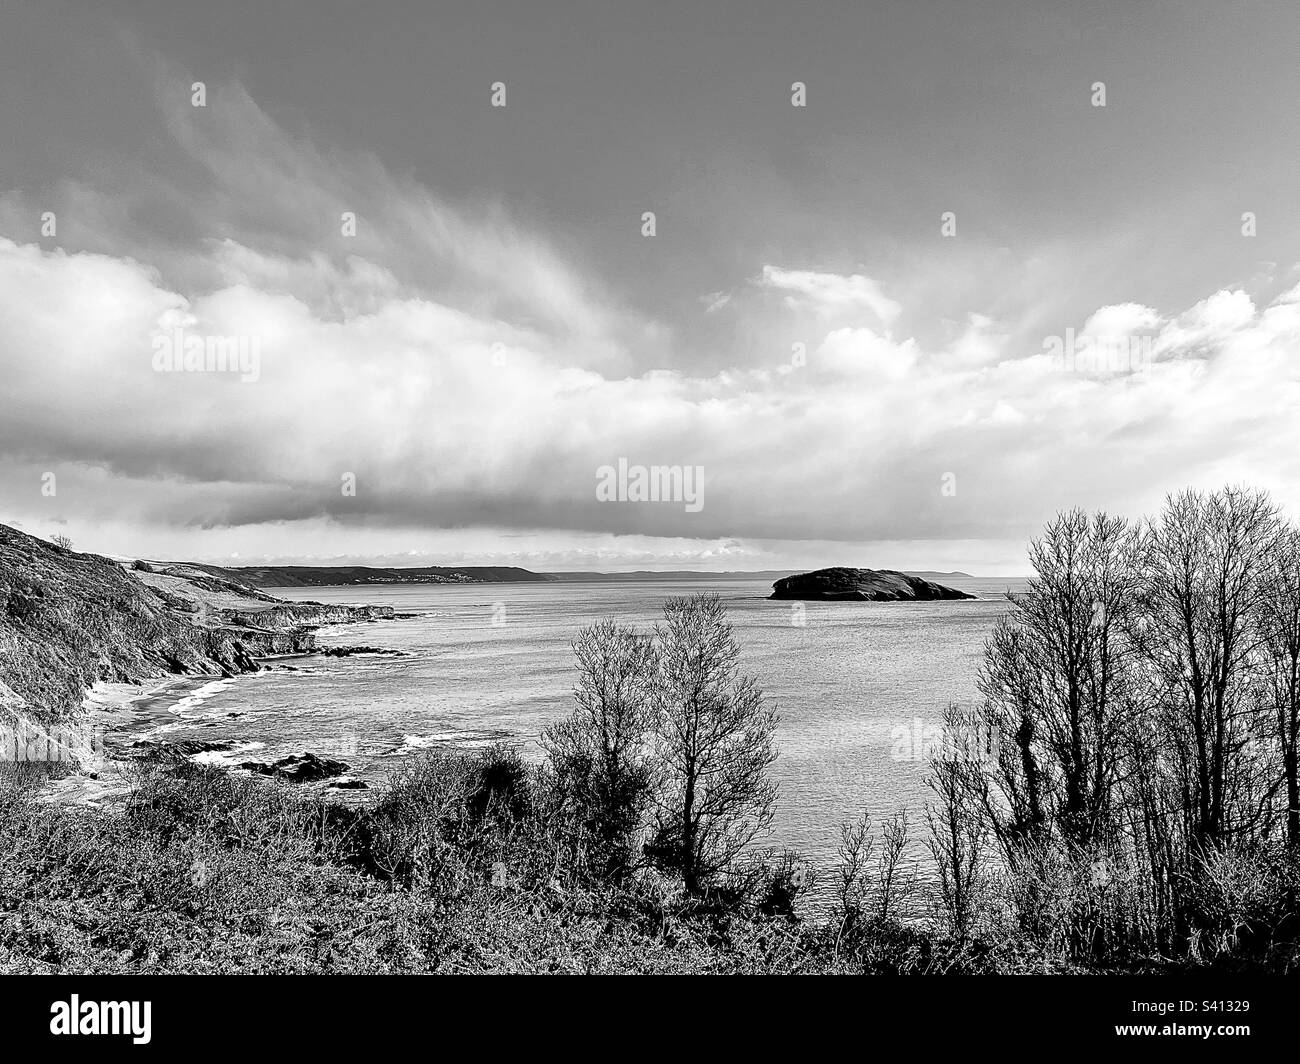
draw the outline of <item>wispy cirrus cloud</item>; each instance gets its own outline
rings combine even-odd
[[[786,307],[809,311],[824,317],[857,316],[868,313],[887,329],[896,321],[902,310],[902,305],[887,296],[876,281],[860,274],[845,275],[809,270],[796,270],[766,264],[756,282],[759,287],[782,294]]]

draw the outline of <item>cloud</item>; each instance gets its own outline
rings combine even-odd
[[[708,314],[716,313],[730,303],[732,296],[731,292],[721,291],[707,294],[701,297],[701,301],[705,306],[705,312]]]
[[[901,305],[885,295],[876,281],[858,274],[846,276],[809,270],[792,270],[765,264],[760,276],[755,283],[763,288],[783,294],[787,306],[798,309],[810,309],[819,315],[827,317],[855,316],[868,311],[886,329],[897,319],[902,310]]]
[[[853,328],[845,327],[832,330],[826,335],[817,349],[817,365],[831,373],[859,377],[871,377],[892,382],[900,382],[909,375],[916,363],[918,354],[915,343],[911,341],[896,344],[868,328]]]
[[[1141,372],[1066,371],[1035,345],[1026,346],[993,310],[972,313],[941,343],[925,343],[901,329],[905,307],[883,280],[769,264],[707,298],[743,336],[777,328],[805,339],[802,363],[735,357],[721,370],[664,370],[678,323],[648,319],[598,282],[593,269],[556,252],[564,234],[547,234],[490,205],[451,204],[368,156],[326,151],[279,128],[237,84],[220,88],[209,114],[195,113],[167,80],[160,89],[172,143],[187,165],[138,185],[129,204],[82,181],[64,187],[65,203],[84,224],[84,248],[0,239],[0,490],[9,518],[37,525],[58,519],[128,528],[172,545],[178,530],[212,530],[247,556],[260,537],[269,556],[353,554],[365,543],[386,557],[404,553],[401,541],[476,530],[477,542],[517,533],[544,537],[536,556],[555,559],[565,536],[576,564],[614,557],[740,568],[761,543],[994,542],[1020,541],[1060,506],[1079,504],[1138,511],[1172,488],[1246,478],[1294,503],[1300,460],[1295,349],[1300,337],[1300,288],[1269,298],[1229,288],[1173,314],[1132,302],[1104,306],[1071,327],[1088,336],[1151,336],[1154,358]],[[706,508],[598,501],[595,470],[624,456],[630,463],[703,466]],[[260,368],[254,383],[227,372],[155,372],[155,345],[174,333],[256,342]],[[0,225],[31,209],[32,197],[13,192],[0,201]],[[125,219],[163,216],[182,204],[186,222],[140,226]],[[357,237],[340,234],[342,212],[357,212]],[[57,474],[57,496],[41,494],[44,472]]]

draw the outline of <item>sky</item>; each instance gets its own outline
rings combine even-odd
[[[1249,482],[1300,516],[1300,211],[1300,9],[1292,2],[724,2],[226,3],[0,3],[0,521],[104,554],[228,563],[514,564],[536,569],[799,569],[831,564],[1021,574],[1027,541],[1059,510],[1076,505],[1140,517],[1172,490]],[[193,343],[234,353],[234,369],[172,355]],[[663,473],[669,499],[640,499],[636,471]]]

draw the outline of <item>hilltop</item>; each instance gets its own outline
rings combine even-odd
[[[150,563],[162,567],[186,569],[253,588],[341,586],[383,584],[450,584],[554,581],[557,577],[511,566],[413,567],[320,566],[271,566],[225,567],[195,563]]]

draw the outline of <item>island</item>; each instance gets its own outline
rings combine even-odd
[[[786,577],[774,581],[771,599],[816,601],[922,601],[975,599],[974,595],[912,575],[892,570],[876,570],[846,567],[831,567]]]

